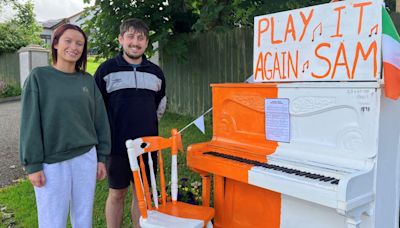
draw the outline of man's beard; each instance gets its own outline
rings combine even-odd
[[[124,52],[126,56],[130,58],[135,60],[140,59],[143,55],[144,54],[140,55],[132,55],[126,52]]]

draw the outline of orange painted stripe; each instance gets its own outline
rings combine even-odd
[[[231,161],[227,159],[210,156],[204,155],[200,156],[192,157],[188,163],[188,166],[197,168],[202,166],[201,170],[204,170],[213,174],[220,175],[229,178],[237,180],[244,183],[248,183],[248,171],[251,169],[252,165]]]
[[[133,171],[132,174],[134,178],[134,191],[136,194],[138,202],[138,206],[142,217],[145,219],[147,218],[147,208],[146,203],[144,199],[145,198],[140,180],[139,172],[136,170],[137,171]]]
[[[208,173],[214,174],[214,203],[215,211],[214,228],[227,227],[257,227],[280,228],[281,194],[248,184],[248,171],[254,166],[211,156],[203,155],[203,152],[213,151],[259,161],[266,162],[266,156],[275,152],[278,146],[278,142],[266,141],[265,130],[265,111],[264,104],[266,98],[278,98],[278,89],[276,83],[259,83],[255,84],[239,83],[228,83],[224,84],[212,84],[213,122],[213,138],[210,142],[191,145],[188,149],[187,162],[188,166],[201,174]]]
[[[384,70],[384,74],[385,92],[386,97],[397,100],[400,96],[400,69],[399,69],[393,65],[387,62],[383,63]]]
[[[243,183],[230,179],[226,179],[224,190],[224,197],[223,208],[224,212],[223,219],[223,228],[227,227],[234,228],[251,228],[255,227],[272,228],[280,228],[280,222],[281,194],[251,185]]]

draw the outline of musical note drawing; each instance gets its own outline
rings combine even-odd
[[[378,33],[378,24],[377,24],[371,28],[370,32],[369,37],[371,37],[374,30],[375,30],[375,33],[373,34],[377,35]]]
[[[302,73],[303,72],[304,74],[306,68],[307,70],[309,67],[309,60],[307,60],[303,65]]]
[[[321,22],[314,28],[312,37],[312,41],[314,41],[315,35],[316,30],[319,28],[319,34],[321,37],[322,33],[322,22]]]

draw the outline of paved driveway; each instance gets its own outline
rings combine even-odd
[[[20,101],[13,101],[15,102],[0,103],[0,188],[13,183],[13,181],[25,176],[25,174],[20,164],[18,152],[19,137],[20,113]]]

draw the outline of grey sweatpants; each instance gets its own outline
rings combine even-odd
[[[45,185],[39,188],[35,187],[35,191],[38,214],[38,222],[40,228],[66,228],[68,213],[70,210],[70,219],[73,228],[88,228],[92,227],[92,214],[96,180],[97,164],[97,156],[95,146],[89,152],[69,160],[52,164],[44,164],[43,170],[45,177]]]

